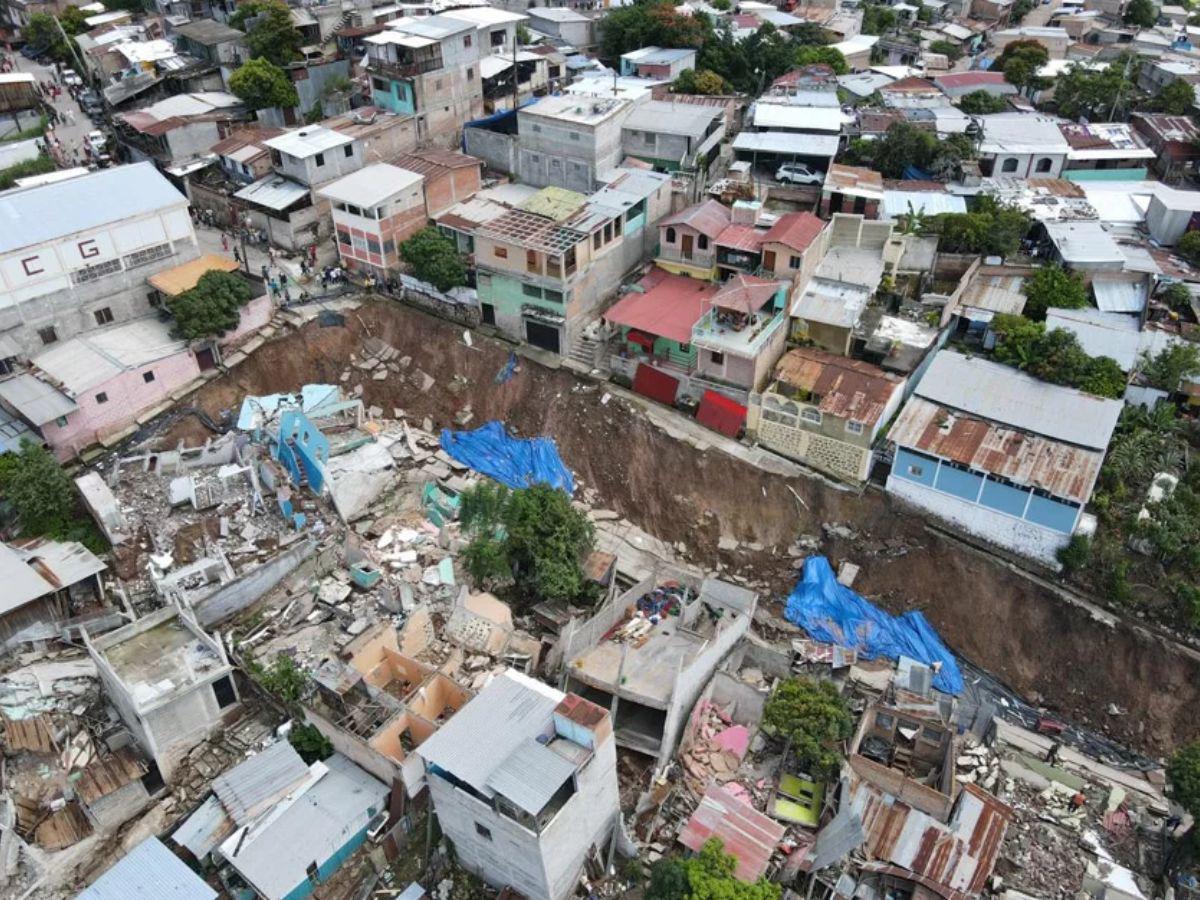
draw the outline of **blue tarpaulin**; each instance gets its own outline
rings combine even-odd
[[[837,581],[826,557],[815,556],[806,559],[801,580],[787,600],[785,614],[787,620],[805,629],[813,640],[855,649],[866,659],[885,657],[893,660],[906,656],[937,669],[933,678],[933,687],[946,693],[957,694],[963,692],[964,682],[956,660],[921,612],[913,611],[896,617],[880,609]]]
[[[548,438],[520,439],[509,436],[501,422],[492,421],[472,431],[454,432],[446,429],[441,432],[440,442],[442,449],[456,460],[485,475],[511,488],[518,489],[541,483],[560,489],[572,495],[574,491],[573,476],[561,460],[555,442]]]

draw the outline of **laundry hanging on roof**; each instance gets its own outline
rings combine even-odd
[[[805,629],[814,640],[855,649],[866,659],[882,657],[894,660],[906,656],[930,666],[934,671],[933,686],[944,693],[959,694],[965,687],[957,661],[921,612],[913,611],[894,616],[878,608],[850,589],[839,583],[827,559],[822,556],[812,556],[805,561],[802,578],[787,600],[784,615],[788,621]]]
[[[548,438],[519,439],[509,436],[501,422],[492,421],[472,431],[452,431],[445,429],[441,432],[440,445],[445,452],[463,464],[513,489],[525,488],[538,484],[546,484],[570,494],[574,493],[573,475],[560,459],[555,442]]]

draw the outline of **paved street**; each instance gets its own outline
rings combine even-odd
[[[62,117],[69,113],[74,116],[74,125],[61,121],[54,129],[54,134],[60,143],[63,155],[60,159],[60,164],[67,166],[85,164],[84,140],[88,132],[100,126],[93,124],[65,90],[56,101],[52,102],[54,107]],[[12,55],[17,70],[33,74],[40,84],[53,80],[53,69],[26,58],[17,52]]]

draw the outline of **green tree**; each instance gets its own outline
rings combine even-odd
[[[1049,61],[1049,51],[1035,40],[1019,40],[1008,43],[992,68],[1003,73],[1006,81],[1023,91],[1033,91],[1042,89],[1047,83],[1045,79],[1038,75],[1038,71]]]
[[[1195,90],[1191,84],[1181,79],[1177,79],[1163,88],[1154,95],[1150,96],[1141,104],[1142,108],[1171,115],[1184,116],[1192,115],[1195,110]]]
[[[985,90],[976,90],[961,97],[958,105],[960,110],[969,115],[983,115],[1004,112],[1009,109],[1008,101],[1002,96],[996,96]]]
[[[17,454],[6,454],[10,459],[4,469],[0,492],[10,505],[24,534],[31,536],[61,537],[69,529],[76,502],[74,486],[52,455],[39,445],[25,440]]]
[[[614,62],[623,54],[646,46],[659,46],[677,48],[700,48],[711,35],[712,29],[706,16],[682,16],[668,0],[649,0],[609,11],[599,22],[602,56]]]
[[[689,859],[674,858],[661,860],[652,867],[650,884],[645,894],[646,900],[778,900],[782,890],[780,885],[761,878],[753,883],[740,882],[735,876],[737,859],[726,852],[720,838],[710,838],[697,855]]]
[[[21,29],[21,33],[27,45],[45,52],[56,61],[67,62],[70,56],[70,51],[60,32],[57,21],[50,13],[36,12],[30,15],[29,20]]]
[[[1043,323],[1012,315],[997,315],[990,325],[997,338],[993,356],[996,361],[1018,368],[1043,381],[1071,387],[1099,396],[1116,399],[1123,395],[1128,378],[1115,361],[1108,357],[1091,357],[1082,348],[1073,334],[1063,329],[1046,330]]]
[[[1025,368],[1033,361],[1037,343],[1045,333],[1045,325],[1019,315],[998,314],[992,319],[991,328],[997,339],[993,354],[996,361],[1021,369]]]
[[[960,46],[952,42],[945,40],[935,40],[929,46],[929,51],[933,53],[944,55],[949,59],[951,63],[957,62],[964,55]]]
[[[278,107],[287,109],[295,107],[300,101],[294,85],[284,70],[265,58],[257,57],[244,63],[234,71],[229,80],[230,89],[251,111]]]
[[[1016,0],[1012,8],[1010,15],[1010,25],[1020,24],[1026,15],[1034,9],[1035,5],[1034,0]]]
[[[241,309],[251,298],[253,292],[247,281],[235,273],[219,271],[210,271],[202,275],[195,287],[167,301],[167,306],[175,321],[175,334],[187,341],[216,337],[235,329],[240,321]]]
[[[266,666],[256,661],[251,661],[247,667],[249,674],[269,693],[290,709],[296,709],[307,691],[309,682],[308,675],[300,668],[292,657],[284,653],[280,653]]]
[[[417,232],[400,245],[400,256],[412,267],[414,276],[444,292],[467,283],[466,267],[454,241],[444,235],[434,227],[430,226]]]
[[[897,23],[897,19],[895,11],[885,5],[877,3],[869,3],[863,7],[863,16],[860,30],[862,34],[871,35],[882,35],[894,29]]]
[[[1195,741],[1184,746],[1176,751],[1167,765],[1167,777],[1171,787],[1172,795],[1176,802],[1196,819],[1200,819],[1200,741]]]
[[[1191,292],[1184,283],[1177,282],[1169,285],[1159,293],[1158,299],[1167,305],[1172,311],[1183,312],[1190,308],[1191,302]]]
[[[1127,54],[1113,61],[1104,69],[1093,69],[1076,64],[1071,66],[1055,79],[1053,103],[1060,115],[1071,119],[1086,118],[1095,121],[1119,121],[1125,118],[1129,109],[1142,105],[1143,101],[1134,82],[1137,76],[1136,58]]]
[[[1141,28],[1150,28],[1156,24],[1158,17],[1158,11],[1152,0],[1130,0],[1125,10],[1123,18],[1125,23]]]
[[[15,186],[17,179],[53,172],[57,169],[57,165],[53,159],[46,155],[40,155],[34,158],[17,163],[4,169],[0,169],[0,191],[9,189]]]
[[[1176,254],[1195,266],[1200,266],[1200,229],[1187,232],[1179,238],[1174,249]]]
[[[1200,374],[1200,347],[1191,343],[1175,343],[1153,356],[1144,353],[1138,366],[1140,372],[1153,387],[1170,392],[1177,391],[1183,378]]]
[[[1163,499],[1146,505],[1147,517],[1138,521],[1137,528],[1138,533],[1147,539],[1156,558],[1167,567],[1178,566],[1185,572],[1194,573],[1200,570],[1200,544],[1196,540],[1196,535],[1200,533],[1200,494],[1185,482],[1181,482]]]
[[[721,76],[710,70],[704,69],[697,71],[689,69],[682,71],[671,87],[672,91],[679,94],[700,95],[721,95],[729,92],[729,87]]]
[[[849,73],[849,67],[843,54],[834,47],[826,46],[802,46],[796,50],[795,62],[798,67],[813,65],[826,65],[831,67],[837,75],[844,75]]]
[[[1003,205],[990,196],[979,197],[973,210],[967,213],[949,213],[930,217],[921,225],[924,232],[939,235],[939,250],[950,253],[975,253],[1006,257],[1016,254],[1031,225],[1029,217],[1019,209]]]
[[[891,125],[882,138],[874,142],[871,160],[874,168],[887,178],[901,178],[906,168],[910,166],[928,170],[938,151],[938,140],[934,134],[907,122],[899,122]]]
[[[840,762],[839,743],[851,735],[853,722],[844,699],[832,682],[801,678],[781,681],[765,705],[762,725],[772,734],[788,742],[799,766],[815,778],[824,778],[834,774]]]
[[[719,11],[726,12],[730,11],[732,8],[731,0],[712,0],[710,5]]]
[[[316,762],[325,760],[333,754],[334,749],[330,741],[314,724],[295,722],[288,735],[288,739],[303,761],[309,765]]]
[[[230,26],[245,32],[245,43],[252,57],[261,57],[281,67],[295,60],[302,42],[301,34],[294,26],[289,7],[280,0],[244,0],[230,18]]]
[[[460,517],[464,531],[472,537],[464,553],[465,564],[473,579],[480,583],[501,583],[511,581],[522,598],[529,601],[581,598],[585,594],[587,582],[581,564],[594,547],[594,529],[588,518],[573,507],[567,494],[546,485],[538,485],[515,491],[490,483],[483,483],[463,493]]]
[[[519,45],[524,46],[528,46],[533,42],[533,38],[532,34],[528,28],[524,23],[518,23],[516,30],[516,39]]]
[[[1075,533],[1065,546],[1056,551],[1056,558],[1061,565],[1065,575],[1070,576],[1083,571],[1089,562],[1091,555],[1091,541],[1089,537],[1081,533]]]
[[[1010,61],[1018,58],[1027,59],[1037,67],[1045,65],[1049,60],[1049,52],[1047,48],[1035,39],[1020,39],[1006,44],[993,66],[1001,68]]]
[[[1040,321],[1045,319],[1048,308],[1082,309],[1089,305],[1087,291],[1083,281],[1076,273],[1067,270],[1058,265],[1049,265],[1038,268],[1031,277],[1025,280],[1022,290],[1026,297],[1024,313],[1028,318]]]
[[[58,17],[64,31],[70,36],[74,36],[89,30],[86,20],[88,14],[84,13],[79,7],[69,6]]]

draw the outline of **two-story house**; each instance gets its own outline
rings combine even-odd
[[[747,431],[766,447],[849,482],[863,482],[869,477],[873,461],[872,446],[878,434],[897,411],[903,398],[905,380],[860,360],[853,360],[810,347],[789,350],[777,363],[773,379],[761,394],[752,397],[747,420]]]
[[[315,189],[363,167],[362,143],[350,136],[321,125],[313,125],[285,133],[262,142],[271,153],[272,173],[235,192],[234,199],[240,202],[239,209],[253,226],[265,232],[270,242],[291,249],[303,249],[329,233],[328,200],[320,196]]]
[[[761,387],[785,348],[788,334],[787,307],[790,286],[786,283],[739,273],[726,281],[707,303],[709,307],[692,328],[692,344],[697,352],[693,379],[744,404],[750,394]]]
[[[622,125],[632,108],[627,100],[567,95],[546,97],[518,111],[517,175],[521,182],[537,187],[556,186],[589,194],[601,184],[600,178],[619,166],[622,156]]]
[[[702,181],[710,164],[717,155],[725,133],[724,113],[721,108],[694,104],[651,100],[639,104],[625,120],[622,127],[622,143],[625,154],[650,163],[659,171],[672,173],[681,170],[696,173]]]
[[[148,276],[200,256],[188,209],[188,199],[148,162],[100,170],[82,176],[0,195],[0,280],[0,375],[11,372],[17,359],[35,356],[43,347],[94,329],[154,313],[146,283]]]
[[[345,267],[354,272],[370,273],[383,282],[399,267],[398,245],[425,226],[427,218],[421,175],[387,163],[378,163],[363,168],[318,189],[318,194],[330,201],[339,257]]]
[[[173,27],[172,31],[176,38],[176,47],[182,53],[222,70],[224,81],[228,84],[228,75],[250,56],[244,42],[244,33],[225,24],[206,18],[200,18]]]
[[[620,820],[615,741],[609,711],[574,694],[567,694],[510,669],[493,678],[481,692],[415,750],[423,760],[433,808],[459,863],[495,888],[514,888],[530,900],[563,900],[574,893],[590,854],[607,845]]]
[[[386,30],[364,38],[368,51],[367,68],[371,81],[372,102],[383,109],[417,117],[419,139],[450,143],[454,141],[464,122],[481,116],[483,111],[482,81],[479,60],[490,53],[480,49],[480,26],[476,21],[439,15],[418,18],[405,18],[389,22]]]
[[[659,266],[669,272],[706,280],[715,280],[718,276],[716,240],[731,223],[730,209],[715,200],[708,200],[662,219],[659,223],[660,251],[656,261]]]
[[[673,81],[687,69],[696,69],[697,50],[689,48],[665,48],[649,46],[623,54],[620,58],[620,71],[622,75]]]

